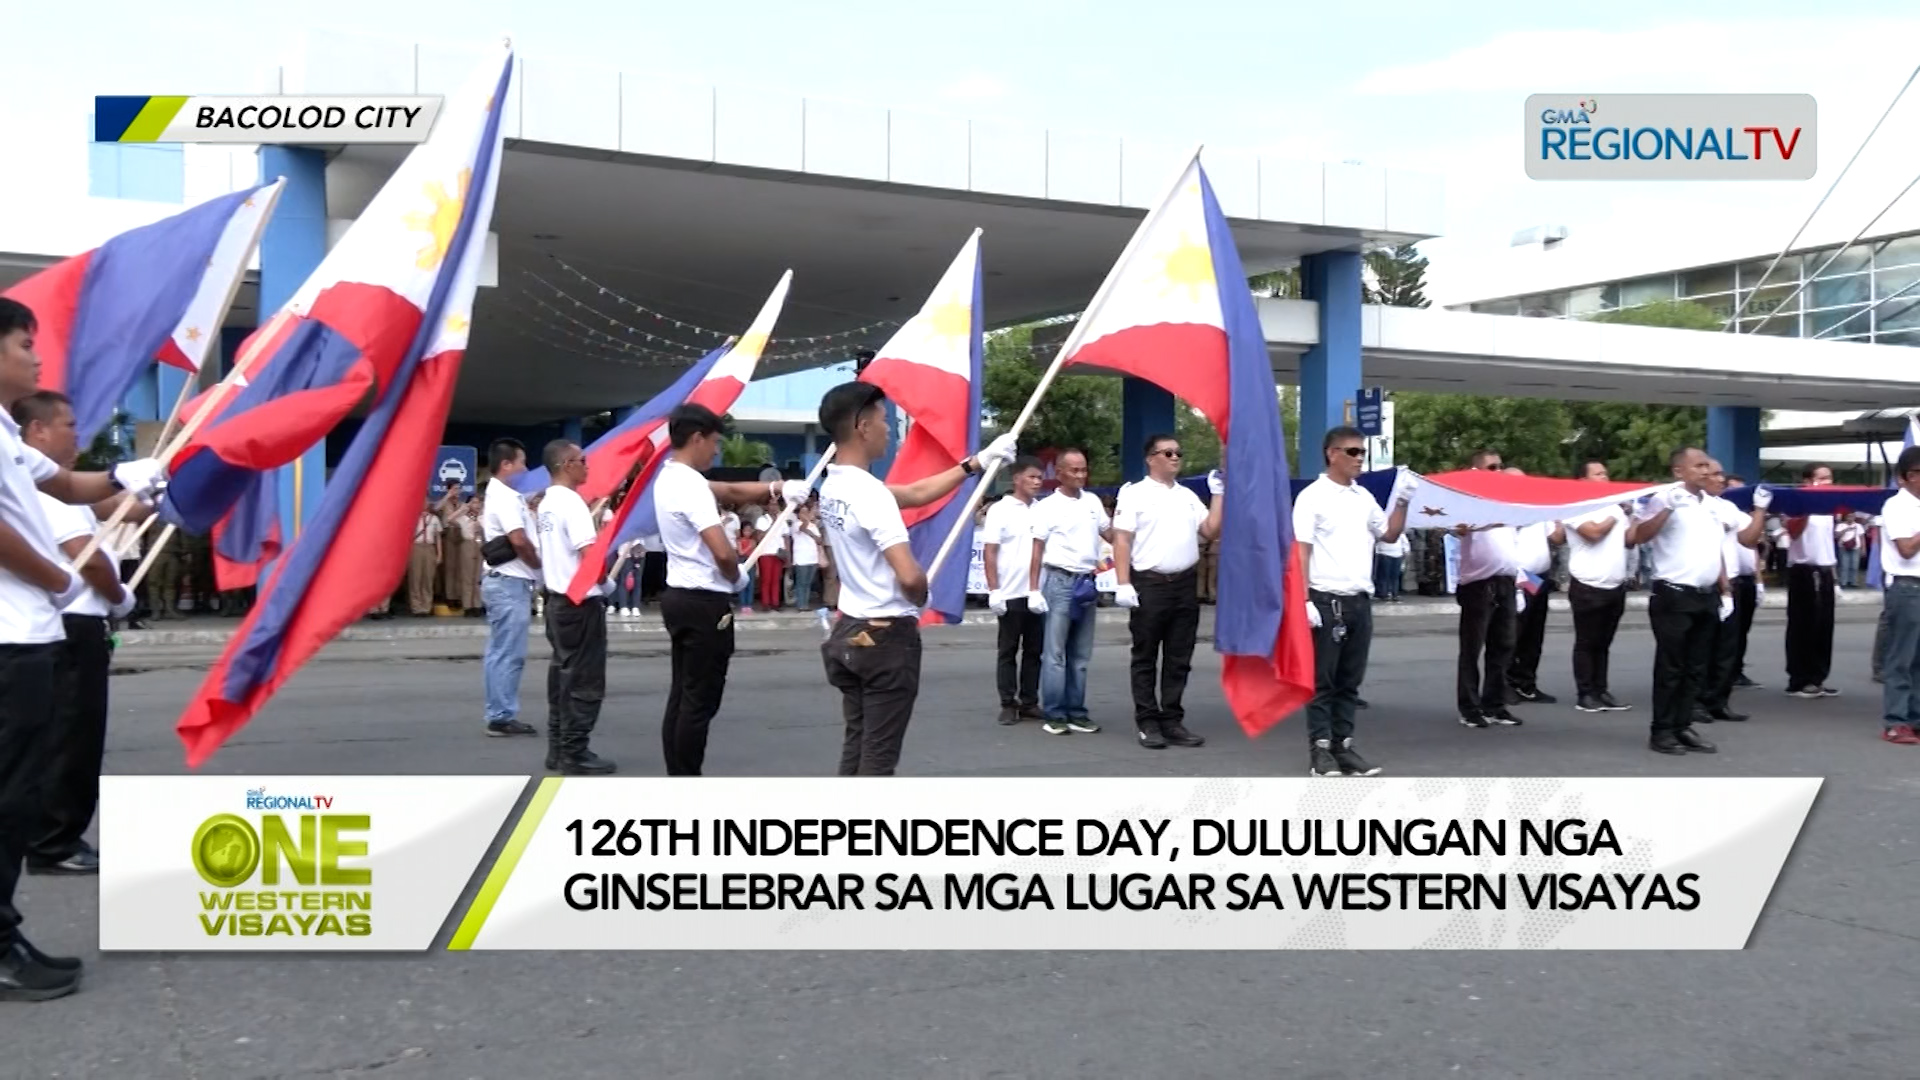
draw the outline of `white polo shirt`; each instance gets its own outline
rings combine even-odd
[[[592,513],[577,492],[570,488],[557,484],[547,488],[536,516],[536,544],[542,565],[541,572],[545,588],[552,593],[566,594],[580,566],[582,551],[593,543],[597,531]],[[601,577],[587,594],[588,598],[605,595],[607,582]]]
[[[1341,485],[1323,474],[1296,496],[1293,505],[1294,541],[1311,545],[1307,571],[1309,589],[1340,595],[1355,595],[1373,591],[1373,546],[1386,530],[1388,517],[1373,496],[1357,483]]]
[[[56,463],[20,441],[19,428],[5,409],[0,409],[0,520],[14,528],[39,555],[64,567],[67,561],[55,541],[41,506],[38,483],[59,473]],[[15,645],[47,644],[65,640],[64,629],[52,598],[46,591],[0,567],[0,644]]]
[[[989,509],[983,527],[984,545],[997,545],[995,564],[998,588],[990,590],[989,601],[1024,599],[1032,590],[1029,582],[1033,536],[1030,518],[1033,505],[1010,495],[995,502]]]
[[[1911,558],[1901,557],[1894,542],[1920,534],[1920,500],[1903,488],[1886,500],[1881,515],[1880,544],[1883,573],[1889,577],[1900,576],[1920,578],[1920,552]]]
[[[1788,548],[1788,565],[1806,565],[1820,567],[1834,567],[1837,562],[1835,548],[1835,522],[1831,514],[1809,516],[1799,536],[1791,538]]]
[[[1462,586],[1499,576],[1517,577],[1519,572],[1518,533],[1517,528],[1504,526],[1471,533],[1459,539],[1459,559],[1458,582]]]
[[[1741,544],[1738,539],[1738,532],[1746,528],[1751,522],[1749,515],[1724,498],[1712,497],[1711,502],[1728,530],[1723,541],[1723,561],[1728,578],[1756,574],[1757,556],[1754,550]]]
[[[1030,515],[1033,539],[1045,545],[1042,555],[1043,565],[1074,573],[1091,573],[1099,561],[1102,551],[1101,532],[1110,528],[1111,520],[1100,500],[1083,489],[1076,498],[1057,490],[1050,495],[1033,503]]]
[[[91,507],[66,504],[43,492],[37,492],[55,545],[63,545],[71,540],[91,538],[99,529],[99,522]],[[92,616],[106,618],[110,616],[110,603],[93,589],[88,587],[60,614]],[[117,570],[122,557],[120,552],[103,542],[99,549]]]
[[[835,553],[840,585],[837,609],[849,617],[866,619],[917,617],[919,610],[900,590],[898,579],[884,557],[885,550],[908,542],[909,536],[896,500],[883,481],[864,468],[830,464],[820,490],[820,515]]]
[[[1554,527],[1553,522],[1540,522],[1532,525],[1515,528],[1516,546],[1516,570],[1538,576],[1543,577],[1551,570],[1552,558],[1550,535]]]
[[[661,468],[654,481],[653,492],[659,529],[659,544],[667,551],[667,587],[732,594],[739,586],[723,577],[701,533],[708,528],[725,524],[707,479],[697,470],[671,457]],[[737,550],[737,531],[730,533],[727,542]]]
[[[1630,521],[1625,511],[1616,505],[1564,524],[1569,551],[1569,574],[1575,581],[1594,589],[1614,589],[1623,585],[1627,576],[1628,549],[1625,541]],[[1615,526],[1598,541],[1590,541],[1578,533],[1578,526],[1612,520]]]
[[[525,532],[531,542],[535,529],[527,512],[524,499],[507,483],[497,478],[490,478],[484,495],[482,513],[482,543],[507,535],[517,529]],[[537,582],[541,578],[518,557],[505,563],[485,568],[503,575]]]
[[[820,549],[818,539],[819,526],[805,524],[796,516],[789,519],[788,527],[793,556],[792,560],[793,566],[817,566],[820,562]]]
[[[1208,516],[1208,508],[1191,489],[1179,483],[1163,484],[1150,477],[1124,486],[1118,494],[1112,528],[1133,533],[1130,561],[1132,570],[1173,574],[1192,569],[1200,561],[1198,529]]]
[[[1656,579],[1679,585],[1710,588],[1716,585],[1722,572],[1723,548],[1727,524],[1711,505],[1711,497],[1691,494],[1679,485],[1674,485],[1674,508],[1660,531],[1645,545],[1652,559]],[[1656,515],[1649,513],[1641,516],[1644,521]]]

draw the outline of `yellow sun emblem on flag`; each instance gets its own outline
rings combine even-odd
[[[943,340],[964,338],[971,332],[973,325],[973,312],[971,304],[952,298],[948,298],[927,313],[926,324],[928,332],[933,336]]]
[[[1162,284],[1160,292],[1163,296],[1183,291],[1188,302],[1197,302],[1205,295],[1218,289],[1210,248],[1182,233],[1179,243],[1161,257],[1158,278]]]
[[[458,175],[456,191],[450,193],[440,181],[427,184],[423,193],[432,206],[432,211],[410,213],[403,219],[408,228],[428,233],[431,239],[418,251],[415,267],[423,271],[435,269],[446,257],[454,234],[460,224],[471,179],[471,169],[463,168]]]
[[[765,332],[751,331],[742,336],[732,351],[757,357],[763,352],[768,342],[768,336]]]

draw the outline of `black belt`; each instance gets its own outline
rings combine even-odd
[[[1886,575],[1886,579],[1889,583],[1908,582],[1920,583],[1920,576],[1910,575]]]
[[[1184,570],[1169,573],[1149,570],[1135,570],[1131,573],[1133,578],[1154,582],[1163,583],[1175,582],[1195,576],[1196,569],[1191,567]]]
[[[1718,593],[1718,586],[1697,586],[1681,584],[1661,579],[1656,579],[1653,585],[1657,588],[1679,593],[1697,595],[1714,595]]]
[[[1069,570],[1050,564],[1043,564],[1043,569],[1054,573],[1072,577],[1090,577],[1094,576],[1093,571],[1089,570],[1085,571],[1075,571]]]

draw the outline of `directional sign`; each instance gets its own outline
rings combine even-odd
[[[459,484],[465,497],[476,493],[475,478],[477,474],[477,450],[472,446],[441,446],[435,454],[429,481],[428,498],[436,502],[445,495],[450,484]]]
[[[1355,422],[1362,434],[1371,437],[1376,437],[1382,434],[1382,404],[1384,396],[1383,387],[1362,388],[1358,393],[1355,414]]]

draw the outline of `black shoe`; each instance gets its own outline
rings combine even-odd
[[[559,771],[566,775],[605,775],[614,773],[616,769],[615,763],[588,750],[573,756],[562,763]]]
[[[1762,684],[1759,684],[1743,674],[1736,679],[1733,684],[1734,688],[1739,689],[1759,689],[1763,688]]]
[[[1018,716],[1021,721],[1045,722],[1046,714],[1040,709],[1038,705],[1028,704],[1019,707]]]
[[[0,955],[0,1001],[43,1001],[55,999],[71,993],[77,988],[80,976],[76,960],[74,968],[57,968],[38,961],[31,946],[17,938]]]
[[[530,725],[514,720],[507,720],[494,723],[489,723],[486,728],[486,734],[490,737],[500,737],[523,736],[536,734],[536,730]]]
[[[1020,716],[1015,706],[1005,704],[1000,710],[997,719],[997,723],[1002,726],[1011,726],[1019,722]]]
[[[1606,711],[1627,711],[1631,709],[1631,705],[1623,704],[1614,699],[1610,693],[1604,691],[1597,695],[1597,699]]]
[[[1370,704],[1364,699],[1356,698],[1355,705],[1357,709],[1370,709]]]
[[[550,744],[550,748],[546,755],[544,764],[547,771],[552,772],[559,771],[561,757],[559,751]]]
[[[1511,688],[1508,695],[1508,704],[1522,704],[1526,703],[1541,704],[1556,704],[1558,699],[1535,688]]]
[[[1690,719],[1690,723],[1695,724],[1710,724],[1716,721],[1710,712],[1697,706],[1692,712]]]
[[[1558,701],[1557,697],[1540,690],[1535,689],[1530,692],[1529,702],[1536,704],[1554,704]]]
[[[1823,684],[1813,688],[1820,697],[1835,697],[1840,696],[1841,691],[1827,686]]]
[[[1313,741],[1310,753],[1310,766],[1309,775],[1315,777],[1342,776],[1343,772],[1331,751],[1331,741],[1322,739]]]
[[[79,971],[82,967],[82,961],[76,957],[57,957],[46,954],[18,934],[17,929],[15,940],[36,963],[56,971]]]
[[[1674,734],[1675,741],[1689,752],[1714,753],[1718,750],[1713,744],[1707,741],[1688,727],[1680,730]]]
[[[1486,718],[1477,713],[1462,713],[1459,718],[1459,723],[1463,726],[1471,728],[1488,728],[1489,724]]]
[[[1680,756],[1684,756],[1687,752],[1687,748],[1679,742],[1673,733],[1665,731],[1657,731],[1652,734],[1649,741],[1649,749],[1659,753]]]
[[[1162,735],[1169,744],[1184,747],[1198,747],[1204,745],[1205,738],[1195,734],[1186,729],[1180,721],[1172,722],[1162,722],[1160,726]]]
[[[1598,698],[1588,695],[1581,695],[1574,706],[1577,711],[1588,713],[1598,713],[1607,711],[1606,707]]]
[[[95,875],[99,873],[99,863],[97,855],[91,851],[83,849],[57,861],[39,862],[29,859],[26,868],[28,873],[34,875],[61,876],[72,876]]]
[[[1751,719],[1747,714],[1739,713],[1727,708],[1720,708],[1710,711],[1709,715],[1711,719],[1721,722],[1743,722]]]
[[[1151,721],[1137,723],[1137,737],[1142,748],[1151,749],[1165,749],[1168,744],[1162,734],[1162,728],[1159,723]]]
[[[1382,771],[1380,767],[1372,765],[1359,755],[1353,746],[1353,739],[1349,737],[1340,741],[1337,747],[1332,750],[1332,756],[1346,776],[1367,777],[1378,775]]]
[[[1521,719],[1513,715],[1505,708],[1501,707],[1493,710],[1487,710],[1484,714],[1485,721],[1501,726],[1519,726],[1524,723]]]

